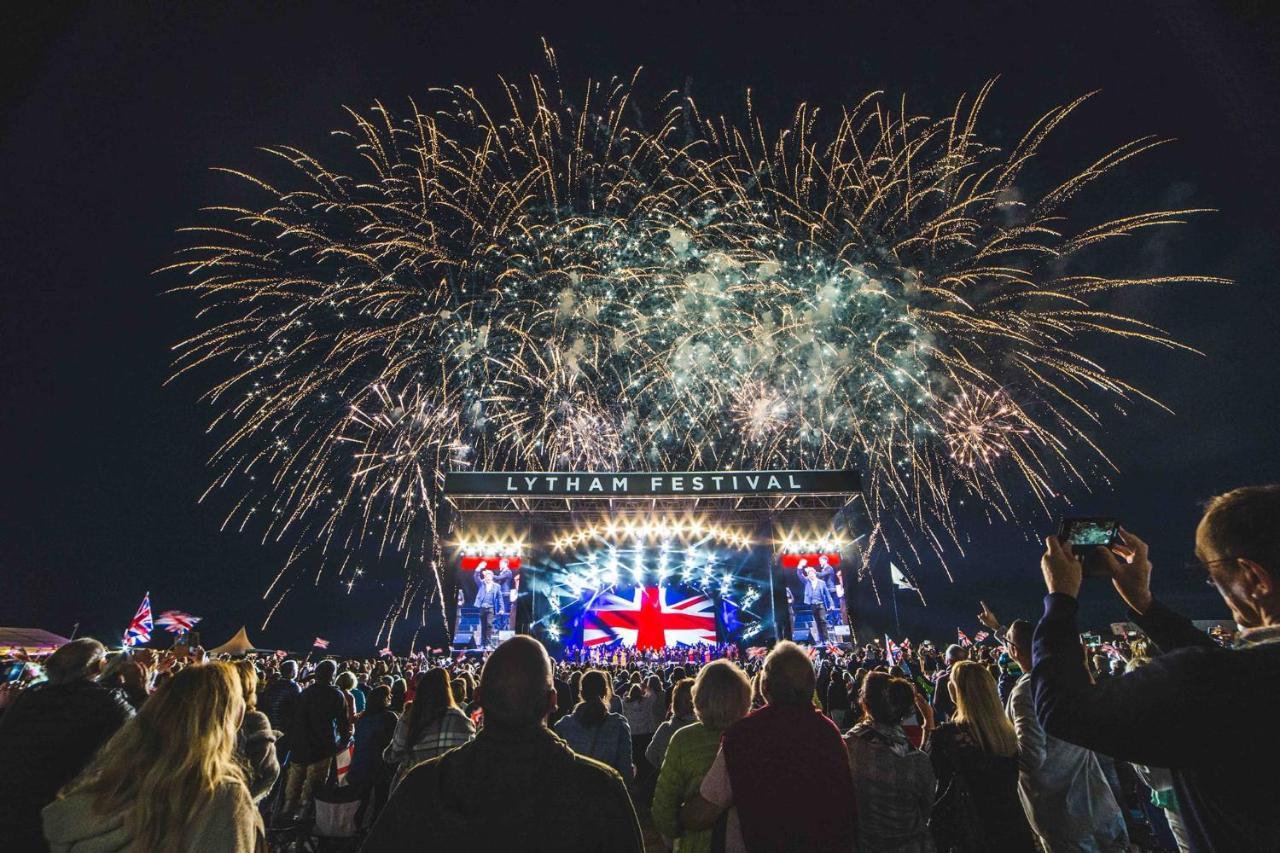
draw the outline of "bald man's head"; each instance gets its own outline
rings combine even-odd
[[[520,728],[540,724],[554,708],[556,695],[553,683],[551,663],[543,646],[531,637],[521,634],[504,642],[491,654],[484,666],[477,692],[477,697],[485,715],[485,724],[508,728]]]

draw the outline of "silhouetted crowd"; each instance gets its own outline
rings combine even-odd
[[[534,639],[516,635],[488,654],[352,660],[260,656],[211,661],[201,650],[109,652],[96,640],[73,640],[39,663],[16,659],[22,674],[0,688],[0,851],[233,851],[314,849],[322,838],[334,849],[568,851],[979,851],[1280,851],[1280,743],[1269,727],[1280,671],[1280,485],[1237,489],[1210,501],[1194,536],[1197,570],[1220,594],[1240,629],[1229,641],[1203,633],[1152,595],[1148,545],[1130,531],[1095,556],[1141,632],[1109,643],[1083,641],[1075,614],[1084,573],[1079,556],[1050,536],[1040,563],[1047,590],[1039,620],[1002,621],[982,604],[991,642],[935,648],[931,643],[807,648],[781,641],[768,650],[724,646],[644,652],[573,648],[558,662]]]

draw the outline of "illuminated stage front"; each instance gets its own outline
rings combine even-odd
[[[494,644],[510,632],[532,633],[554,648],[608,649],[617,645],[648,649],[766,640],[805,632],[815,609],[803,603],[806,571],[825,571],[835,641],[848,637],[848,615],[840,605],[849,582],[838,567],[857,556],[857,473],[841,471],[669,472],[665,473],[523,472],[454,472],[445,481],[452,517],[452,590],[447,590],[454,647]],[[607,497],[588,490],[593,482],[617,487]]]

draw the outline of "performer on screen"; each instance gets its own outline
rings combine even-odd
[[[804,603],[811,607],[819,642],[826,643],[828,627],[826,619],[827,599],[827,592],[825,583],[819,578],[813,568],[805,566],[804,571],[804,580],[805,584]]]
[[[836,605],[842,595],[842,591],[837,585],[837,578],[838,574],[835,568],[831,566],[829,558],[826,554],[819,555],[817,574],[820,579],[824,582],[827,593],[826,611],[831,614],[831,624],[841,624],[840,608]]]
[[[499,585],[500,593],[496,614],[498,618],[498,626],[500,630],[511,630],[510,617],[511,607],[510,607],[513,573],[507,558],[500,558],[498,570],[494,577],[494,581]]]
[[[478,590],[474,605],[480,611],[481,633],[481,644],[483,648],[492,648],[494,615],[500,601],[501,591],[499,586],[493,579],[493,572],[485,568],[481,573],[481,579],[478,585]]]

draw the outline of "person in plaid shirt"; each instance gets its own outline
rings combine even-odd
[[[390,743],[384,753],[384,761],[399,765],[393,784],[393,788],[408,771],[418,764],[471,741],[475,736],[475,727],[455,702],[448,673],[444,669],[436,668],[423,674],[418,683],[414,700],[409,709],[397,723]]]

